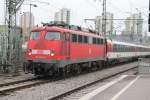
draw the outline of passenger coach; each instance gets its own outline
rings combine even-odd
[[[133,44],[129,43],[114,41],[109,41],[108,44],[111,45],[107,48],[109,49],[107,53],[107,57],[112,63],[118,61],[116,62],[121,61],[129,60],[138,59],[140,57],[145,57],[150,56],[150,47],[146,46]]]

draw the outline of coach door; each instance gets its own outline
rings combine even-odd
[[[64,43],[65,55],[66,56],[69,58],[70,54],[70,34],[69,33],[65,33],[65,39]]]

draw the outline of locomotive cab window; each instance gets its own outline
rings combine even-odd
[[[31,32],[30,39],[31,40],[39,40],[40,38],[40,32]]]
[[[60,40],[60,36],[61,37],[59,32],[47,32],[45,38],[47,40]]]

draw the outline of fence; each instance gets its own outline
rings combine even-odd
[[[5,72],[10,73],[14,72],[16,73],[19,68],[20,66],[21,68],[21,60],[22,56],[21,51],[22,53],[21,44],[22,46],[21,42],[22,44],[21,40],[22,42],[21,35],[21,31],[19,30],[13,29],[11,32],[9,40],[9,43],[8,40],[8,33],[6,32],[0,32],[0,73],[7,73]],[[8,54],[12,55],[10,57],[10,58],[8,58]],[[8,48],[8,42],[10,46],[9,50]],[[9,60],[7,59],[11,59]],[[10,61],[12,62],[9,62]]]

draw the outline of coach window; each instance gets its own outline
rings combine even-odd
[[[129,50],[129,46],[124,45],[126,46],[126,52],[130,51]]]
[[[72,42],[77,42],[77,35],[76,34],[72,34]]]
[[[120,52],[124,51],[123,50],[123,46],[121,44],[120,46]]]
[[[119,46],[120,45],[116,44],[116,49],[117,53],[119,50]]]
[[[130,46],[130,52],[132,52],[132,46]]]
[[[115,51],[117,52],[118,51],[118,47],[116,43],[115,45]]]
[[[130,50],[132,53],[132,47],[131,45]]]
[[[120,45],[117,45],[117,51],[120,52]]]
[[[124,47],[124,52],[126,52],[126,46],[124,44],[123,49]]]
[[[116,47],[118,48],[118,52],[120,52],[121,46],[119,45]]]
[[[122,52],[122,45],[120,45],[120,52]]]
[[[131,47],[127,46],[127,50],[129,53],[130,49],[129,48]]]
[[[124,45],[122,45],[122,52],[126,51],[124,49]]]
[[[78,42],[80,43],[84,42],[83,41],[82,35],[78,35]]]
[[[113,47],[113,51],[116,51],[116,44],[114,44]]]
[[[124,52],[124,45],[121,45],[121,52]]]
[[[130,46],[128,46],[128,52],[130,52]]]
[[[115,51],[119,52],[120,47],[121,46],[117,44],[117,50]]]
[[[133,48],[135,47],[131,46],[131,51],[133,52],[134,49]]]
[[[123,50],[123,45],[120,45],[120,52],[124,51]]]
[[[60,32],[47,32],[45,38],[47,40],[60,40]]]
[[[145,48],[141,48],[143,49],[143,53]]]
[[[132,52],[132,46],[130,46],[130,52]]]
[[[130,46],[128,46],[128,50],[130,53]]]
[[[122,52],[125,52],[125,45],[122,45]]]
[[[127,49],[126,52],[129,52],[129,46],[126,46]]]

